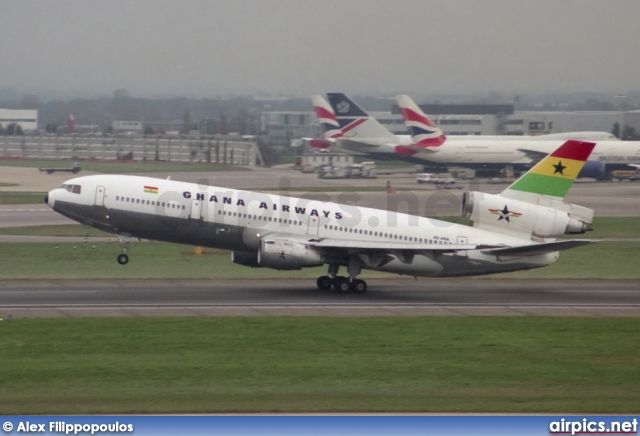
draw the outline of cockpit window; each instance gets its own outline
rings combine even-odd
[[[80,194],[81,192],[81,185],[69,184],[63,184],[58,188],[64,189],[69,192],[77,194]]]

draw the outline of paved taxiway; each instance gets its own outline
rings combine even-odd
[[[518,280],[485,279],[436,279],[415,281],[411,279],[373,279],[369,281],[370,289],[366,294],[341,294],[316,289],[312,280],[180,280],[16,281],[0,281],[0,316],[5,320],[27,317],[138,316],[453,316],[475,315],[480,316],[595,316],[640,317],[640,280]]]

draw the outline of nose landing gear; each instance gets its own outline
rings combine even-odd
[[[121,235],[117,234],[117,236],[120,242],[123,247],[123,253],[117,256],[117,262],[121,265],[125,265],[128,263],[129,259],[128,255],[126,254],[128,246],[128,244],[123,238]]]
[[[128,263],[129,259],[128,255],[124,253],[121,254],[117,256],[117,262],[121,265],[125,265]]]

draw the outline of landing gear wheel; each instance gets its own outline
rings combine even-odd
[[[334,289],[339,293],[344,294],[348,293],[351,289],[351,285],[348,279],[344,277],[336,277],[333,282]]]
[[[355,293],[361,294],[366,292],[367,290],[367,284],[364,280],[356,279],[354,279],[351,285],[352,289]]]
[[[317,280],[317,287],[322,290],[326,290],[330,289],[333,284],[333,280],[328,276],[320,276]]]
[[[120,265],[124,265],[128,263],[129,259],[129,258],[127,254],[121,254],[117,256],[117,261]]]

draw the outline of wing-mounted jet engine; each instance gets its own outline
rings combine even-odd
[[[266,267],[278,270],[298,270],[304,267],[320,266],[324,263],[322,255],[312,247],[305,243],[310,238],[293,238],[287,234],[280,235],[276,234],[272,234],[264,237],[261,241],[257,256],[257,262],[259,266]]]

